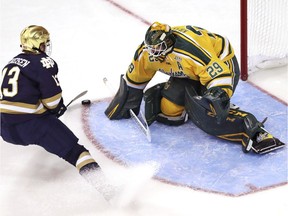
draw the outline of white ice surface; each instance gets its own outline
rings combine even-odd
[[[200,1],[182,0],[145,0],[140,1],[116,0],[118,4],[131,11],[134,15],[128,14],[111,4],[110,0],[53,0],[47,1],[25,0],[0,0],[0,64],[2,68],[11,58],[19,53],[19,33],[26,26],[32,24],[43,25],[50,31],[53,45],[52,57],[57,61],[60,70],[59,77],[63,90],[64,99],[67,103],[76,95],[84,90],[90,91],[82,98],[93,100],[110,96],[110,92],[105,87],[102,81],[102,77],[107,77],[114,86],[118,86],[120,74],[125,72],[134,54],[135,49],[142,40],[148,26],[136,17],[141,17],[149,22],[158,21],[164,22],[174,25],[191,24],[200,26],[227,36],[233,44],[238,56],[240,47],[239,6],[239,0],[204,0]],[[138,189],[138,194],[133,205],[124,207],[107,204],[101,196],[82,179],[73,167],[57,157],[36,146],[23,147],[10,145],[1,140],[0,147],[0,215],[5,216],[27,215],[34,216],[86,216],[90,215],[109,216],[147,216],[234,215],[239,215],[283,216],[287,214],[288,195],[288,185],[236,198],[202,192],[180,187],[165,184],[151,179]],[[80,139],[80,143],[86,146],[111,179],[115,179],[130,175],[140,174],[142,170],[130,172],[125,168],[107,158],[93,146],[84,134],[80,120],[81,109],[80,100],[73,105],[61,119],[71,128]],[[252,75],[250,80],[259,85],[264,89],[287,103],[288,90],[287,85],[288,77],[287,68],[257,72]],[[121,196],[122,204],[133,191],[127,191],[127,197]]]

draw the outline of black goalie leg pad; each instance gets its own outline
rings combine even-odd
[[[160,105],[161,99],[162,97],[161,92],[165,84],[166,83],[161,83],[152,87],[145,91],[144,95],[145,107],[145,117],[148,125],[150,125],[155,121],[157,116],[160,112]]]
[[[185,86],[185,109],[187,112],[190,120],[198,127],[207,133],[214,136],[217,136],[228,133],[233,133],[237,131],[237,129],[233,130],[233,128],[230,128],[230,124],[226,122],[222,123],[219,127],[215,113],[212,112],[209,108],[209,102],[206,100],[201,100],[204,97],[198,96],[198,95],[195,89],[191,86],[187,86],[186,88]]]
[[[120,86],[115,96],[105,111],[105,115],[111,120],[117,119],[130,118],[130,109],[133,110],[136,115],[138,115],[140,110],[140,106],[142,101],[143,94],[143,90],[142,89],[138,89],[127,86],[126,82],[123,77],[123,75],[121,75]]]
[[[258,121],[254,115],[250,114],[249,114],[244,118],[244,122],[245,128],[244,126],[245,132],[248,136],[246,140],[242,144],[242,148],[243,152],[247,153],[248,152],[252,149],[253,143],[257,133],[261,132],[261,127],[264,125]]]
[[[264,129],[264,122],[266,119],[262,122],[257,121],[257,119],[251,114],[247,116],[246,116],[244,120],[245,126],[245,131],[246,133],[249,137],[243,147],[243,150],[245,153],[250,151],[252,149],[255,153],[260,154],[264,154],[275,150],[281,148],[285,146],[285,144],[278,139],[274,137],[268,132]]]
[[[203,97],[198,97],[198,101],[208,108],[215,116],[217,120],[218,125],[219,124],[223,123],[226,119],[228,115],[230,106],[230,100],[227,94],[222,88],[218,87],[211,87],[213,88],[207,90],[204,95]]]
[[[206,120],[207,120],[207,109],[198,103],[195,98],[195,96],[199,95],[197,93],[193,87],[189,86],[190,87],[185,87],[185,109],[187,112],[189,117],[195,125],[196,125],[201,129],[208,133],[211,133],[211,131],[207,130],[207,129],[206,125],[209,124]]]

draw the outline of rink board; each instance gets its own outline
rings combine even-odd
[[[243,153],[240,144],[234,143],[216,138],[205,133],[199,129],[191,122],[185,124],[177,127],[169,127],[155,122],[150,126],[152,142],[148,142],[146,138],[137,125],[132,119],[118,120],[111,121],[104,115],[104,111],[109,104],[109,100],[103,99],[83,108],[83,121],[86,134],[99,150],[101,150],[106,156],[127,166],[154,161],[160,164],[159,170],[154,178],[171,184],[185,186],[190,188],[233,196],[237,196],[285,184],[287,183],[287,147],[278,150],[264,155],[258,155],[252,152],[247,154]],[[254,113],[257,118],[261,120],[267,116],[269,117],[264,127],[287,144],[287,106],[281,103],[252,86],[248,83],[240,82],[237,91],[232,101],[238,105],[244,110]]]

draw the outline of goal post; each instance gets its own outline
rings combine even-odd
[[[288,0],[240,0],[240,13],[241,47],[241,80],[247,80],[250,73],[262,69],[277,67],[280,67],[288,64]]]

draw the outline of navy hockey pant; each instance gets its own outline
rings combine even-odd
[[[1,135],[3,139],[7,142],[18,145],[24,145],[24,146],[32,144],[38,145],[42,147],[47,151],[56,155],[64,159],[73,165],[75,165],[79,155],[86,150],[84,147],[78,144],[78,139],[70,129],[63,123],[59,119],[52,115],[47,115],[13,125],[2,123],[1,126]]]

